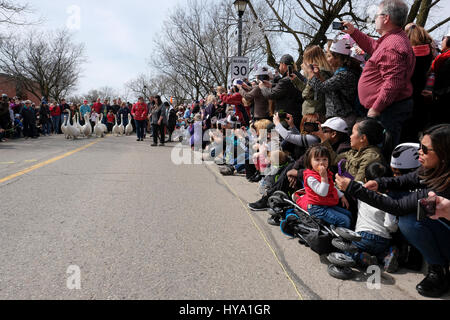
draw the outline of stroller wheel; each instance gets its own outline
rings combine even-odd
[[[267,220],[268,224],[273,226],[277,226],[279,227],[281,222],[280,221],[279,216],[275,216],[275,215],[271,217]]]
[[[332,245],[343,252],[356,253],[358,252],[358,248],[353,244],[352,243],[341,239],[336,238],[332,240]]]
[[[277,191],[272,195],[275,196],[276,196],[282,199],[283,200],[290,200],[290,199],[286,193],[282,191]]]
[[[333,230],[333,231],[345,240],[349,241],[353,241],[358,242],[362,240],[362,237],[357,233],[351,230],[344,228],[340,227]]]
[[[276,196],[273,196],[268,199],[269,208],[274,209],[278,207],[283,205],[284,201],[280,197]]]
[[[328,268],[328,272],[330,275],[331,276],[337,279],[344,280],[348,280],[352,278],[353,278],[353,272],[351,268],[347,267],[340,267],[333,264],[331,264]]]
[[[351,267],[355,266],[356,263],[355,262],[352,258],[344,254],[340,253],[331,253],[328,257],[329,262],[337,266],[342,267]]]

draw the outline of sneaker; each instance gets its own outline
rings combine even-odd
[[[249,209],[250,209],[253,211],[266,211],[269,209],[268,202],[268,197],[264,197],[258,201],[257,202],[248,204]]]
[[[420,283],[416,286],[416,290],[423,296],[433,298],[438,298],[445,294],[449,290],[450,284],[449,275],[449,271],[447,266],[433,265],[429,265],[428,273],[425,279]]]
[[[234,175],[235,171],[235,168],[232,166],[228,165],[224,167],[223,166],[220,170],[220,173],[225,176],[229,176]]]
[[[366,252],[362,252],[359,256],[359,260],[360,264],[364,267],[370,267],[368,266],[378,265],[378,261],[377,257],[373,256]]]
[[[390,273],[394,273],[398,270],[399,266],[398,258],[399,256],[399,251],[397,247],[392,247],[389,249],[389,253],[384,259],[384,268],[385,272]]]

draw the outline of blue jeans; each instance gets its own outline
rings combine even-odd
[[[450,229],[441,222],[430,219],[426,219],[422,221],[417,221],[415,213],[410,215],[400,217],[399,222],[399,226],[400,230],[407,240],[410,243],[419,250],[428,264],[445,266],[450,262]]]
[[[43,134],[48,134],[48,136],[51,132],[51,125],[50,120],[47,120],[42,126]]]
[[[137,136],[138,139],[144,139],[145,130],[146,128],[146,124],[145,120],[135,120]]]
[[[359,232],[362,238],[361,242],[353,242],[354,245],[357,246],[360,252],[365,252],[377,257],[379,260],[383,260],[390,246],[390,239],[384,238],[380,236],[367,232]],[[359,262],[360,253],[356,253],[351,255],[355,261]]]
[[[308,208],[308,212],[313,216],[329,224],[337,227],[341,227],[349,229],[351,226],[351,221],[352,217],[351,213],[347,210],[343,208],[337,206],[333,207],[326,206],[310,205]]]
[[[393,103],[393,104],[385,109],[381,114],[379,118],[384,127],[391,133],[392,137],[392,142],[394,147],[399,145],[401,137],[401,133],[404,122],[410,118],[411,118],[414,104],[413,100],[412,99],[405,100],[398,102]]]
[[[57,134],[60,132],[61,122],[61,116],[52,116],[52,122],[54,133]]]

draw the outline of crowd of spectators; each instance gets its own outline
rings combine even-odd
[[[305,50],[300,69],[288,53],[280,59],[278,69],[274,74],[265,66],[254,71],[255,80],[235,80],[230,88],[218,87],[204,100],[175,107],[155,96],[147,104],[142,97],[135,105],[113,100],[113,105],[99,100],[89,106],[86,101],[79,109],[62,101],[59,105],[43,102],[39,108],[27,102],[20,107],[13,101],[0,109],[0,129],[2,133],[9,128],[5,114],[13,122],[17,134],[21,130],[26,137],[37,137],[36,128],[40,125],[43,134],[58,133],[66,108],[83,115],[89,113],[92,122],[103,113],[103,121],[112,123],[118,115],[123,115],[125,126],[133,118],[139,142],[143,142],[151,128],[153,146],[164,145],[167,132],[171,142],[175,131],[194,150],[203,152],[204,159],[218,164],[222,175],[244,174],[249,182],[258,184],[259,200],[248,205],[253,212],[269,210],[269,199],[276,191],[283,191],[293,197],[299,205],[312,215],[331,225],[346,227],[358,231],[363,239],[354,258],[362,266],[382,263],[386,272],[396,272],[400,266],[419,271],[424,260],[428,265],[427,277],[415,287],[422,296],[439,297],[449,292],[450,233],[449,216],[450,182],[450,33],[442,39],[440,48],[423,28],[414,24],[405,25],[409,8],[402,0],[384,0],[379,6],[376,18],[376,28],[381,37],[374,39],[355,28],[350,22],[343,21],[343,31],[324,48],[314,46]],[[417,221],[418,201],[437,195],[437,215]],[[275,225],[280,222],[268,220]]]

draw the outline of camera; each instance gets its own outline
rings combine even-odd
[[[282,121],[286,120],[287,118],[287,113],[283,111],[279,111],[281,112],[278,112],[279,119]]]
[[[437,198],[435,197],[431,197],[423,199],[422,199],[418,201],[417,221],[421,221],[427,218],[435,215],[436,210]]]
[[[344,30],[344,26],[342,22],[333,22],[332,27],[333,30]]]
[[[319,124],[317,123],[310,122],[306,122],[304,125],[304,130],[309,133],[318,132],[319,130]]]
[[[291,76],[293,74],[294,70],[292,65],[289,65],[288,68],[288,75]]]

